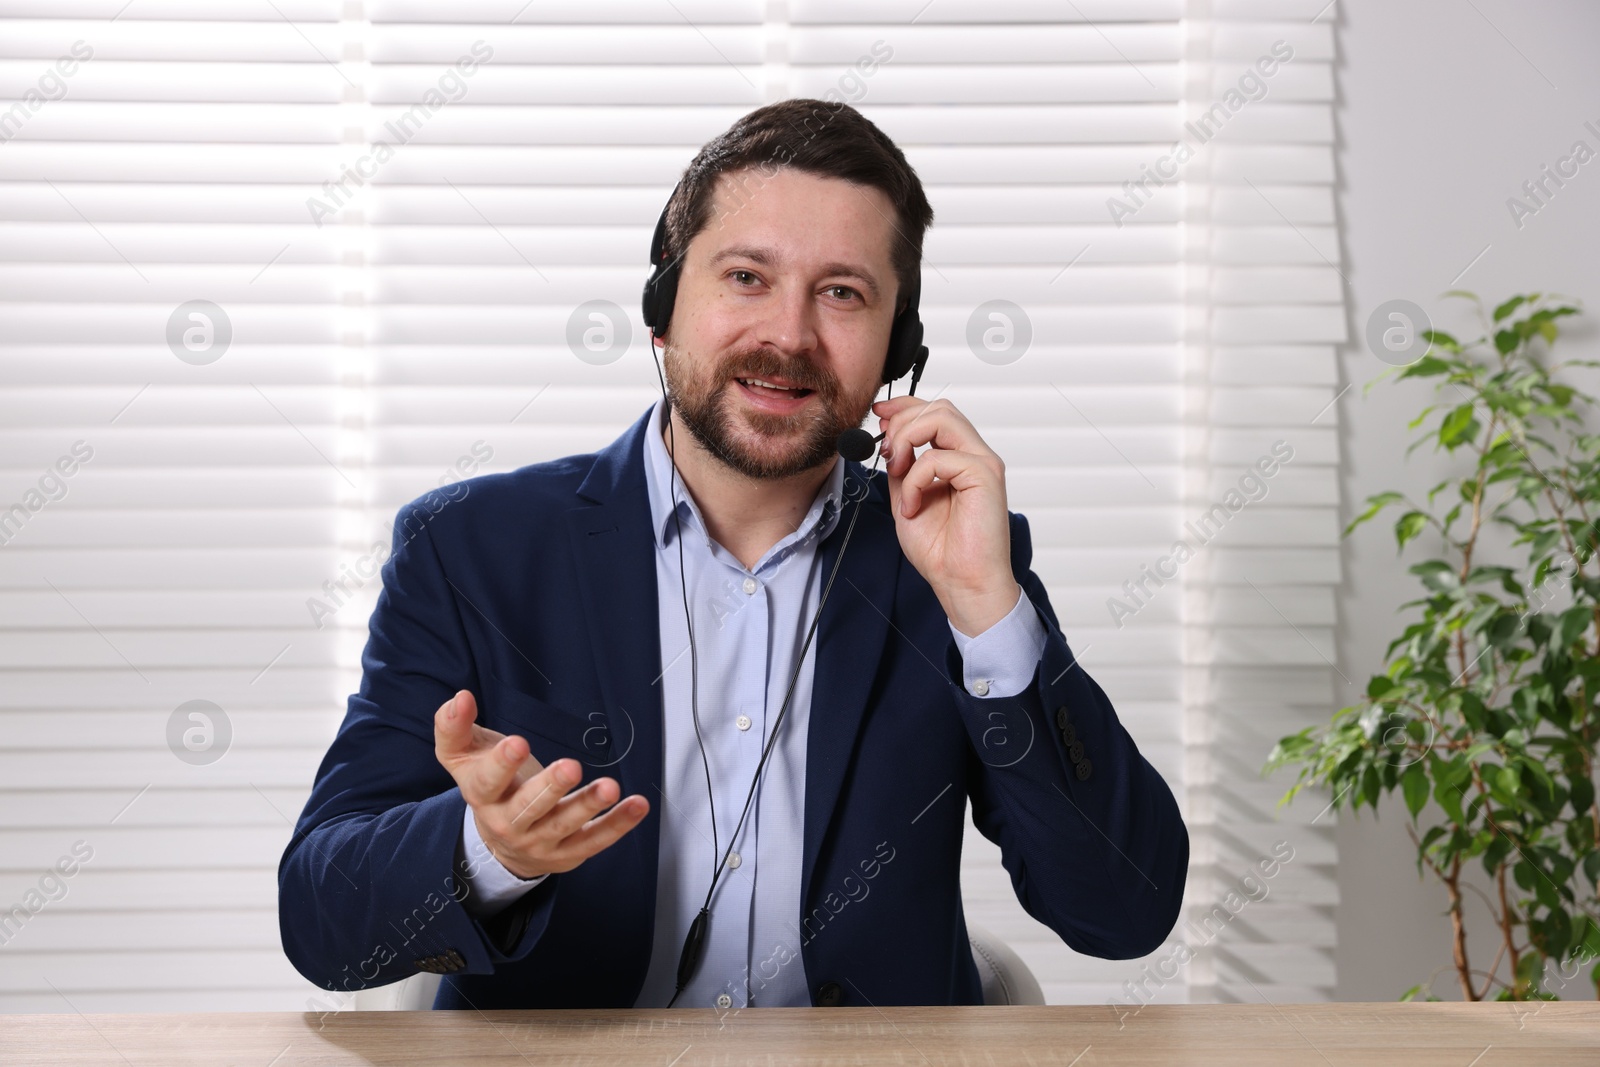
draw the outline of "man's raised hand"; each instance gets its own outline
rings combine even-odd
[[[633,829],[648,814],[649,802],[637,794],[618,801],[620,787],[615,780],[604,776],[569,794],[583,776],[580,762],[563,758],[544,768],[532,755],[525,738],[504,735],[476,724],[476,698],[464,689],[440,706],[435,716],[436,758],[451,774],[471,809],[480,836],[494,857],[512,873],[524,879],[571,870]]]

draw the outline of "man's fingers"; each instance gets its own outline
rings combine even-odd
[[[912,405],[923,406],[929,402],[924,399],[910,394],[902,394],[901,396],[890,398],[882,401],[878,401],[871,405],[871,411],[883,418],[889,418]]]
[[[477,707],[471,691],[461,690],[435,712],[436,757],[456,781],[469,804],[477,805],[497,802],[512,787],[526,782],[543,769],[539,761],[533,758],[525,740],[517,735],[509,737],[476,724]]]
[[[531,752],[525,739],[514,735],[502,739],[492,747],[479,752],[463,765],[455,767],[452,771],[465,798],[474,806],[499,802],[504,798],[509,790],[536,773],[537,761],[532,761],[535,767],[525,767],[531,760]]]
[[[519,832],[530,827],[552,810],[557,804],[581,779],[581,769],[576,761],[569,758],[558,760],[523,783],[511,797],[507,798],[503,806],[508,811],[507,824],[510,829]]]
[[[474,696],[470,691],[461,690],[437,709],[434,722],[437,758],[448,767],[449,760],[470,754],[472,746],[472,726],[475,721],[477,709]]]
[[[644,797],[636,794],[623,799],[604,814],[586,823],[562,841],[558,850],[561,860],[575,865],[609,847],[639,824],[649,812],[649,801]]]
[[[957,492],[989,485],[988,474],[992,473],[982,457],[952,450],[930,449],[917,458],[905,475],[900,486],[901,513],[905,517],[913,517],[920,509],[924,493],[934,486],[936,478],[949,489]]]
[[[583,789],[561,800],[533,829],[536,833],[554,846],[579,829],[593,817],[617,803],[620,796],[620,787],[614,779],[600,777]]]
[[[992,458],[998,469],[1000,461],[965,416],[946,399],[940,398],[917,408],[880,415],[880,428],[885,431],[884,446],[890,457],[884,471],[892,477],[903,476],[910,467],[915,448],[926,444],[938,450],[954,450]]]

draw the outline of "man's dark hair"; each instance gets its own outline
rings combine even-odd
[[[898,303],[903,304],[920,270],[924,233],[933,220],[933,211],[917,175],[893,141],[859,111],[845,103],[799,97],[764,106],[740,118],[728,130],[706,143],[691,161],[667,210],[664,251],[669,259],[680,257],[692,239],[712,222],[712,196],[719,175],[752,167],[765,178],[784,166],[881,190],[895,207],[897,218],[891,220],[896,235],[891,257],[899,284]]]

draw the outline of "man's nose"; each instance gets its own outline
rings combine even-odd
[[[816,311],[808,286],[785,286],[776,290],[766,304],[766,314],[761,323],[759,340],[784,353],[800,353],[813,351],[818,345]]]

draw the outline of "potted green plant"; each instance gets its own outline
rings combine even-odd
[[[1376,378],[1435,378],[1435,399],[1409,426],[1417,434],[1407,453],[1423,444],[1472,457],[1466,472],[1433,485],[1424,504],[1392,490],[1371,496],[1345,534],[1394,506],[1402,509],[1393,529],[1400,550],[1427,547],[1426,558],[1408,567],[1421,586],[1412,622],[1387,647],[1384,672],[1371,677],[1361,701],[1336,713],[1331,722],[1279,739],[1263,772],[1296,765],[1300,775],[1279,806],[1312,784],[1332,789],[1332,807],[1373,808],[1398,788],[1407,810],[1421,878],[1425,867],[1445,890],[1453,933],[1453,963],[1464,999],[1528,1000],[1600,994],[1600,964],[1569,990],[1568,985],[1600,952],[1600,821],[1594,777],[1600,706],[1600,436],[1587,432],[1582,417],[1595,399],[1555,377],[1563,368],[1600,365],[1593,361],[1549,362],[1560,319],[1580,312],[1574,301],[1538,293],[1514,296],[1490,310],[1473,293],[1451,292],[1475,305],[1483,336],[1466,344],[1439,330],[1425,331],[1426,355]],[[1469,960],[1463,874],[1469,863],[1480,862],[1492,886],[1483,899],[1493,917],[1497,951],[1486,970]],[[1508,561],[1484,560],[1496,527],[1507,531]],[[1429,981],[1402,996],[1433,999]],[[1510,982],[1495,975],[1506,960]]]

